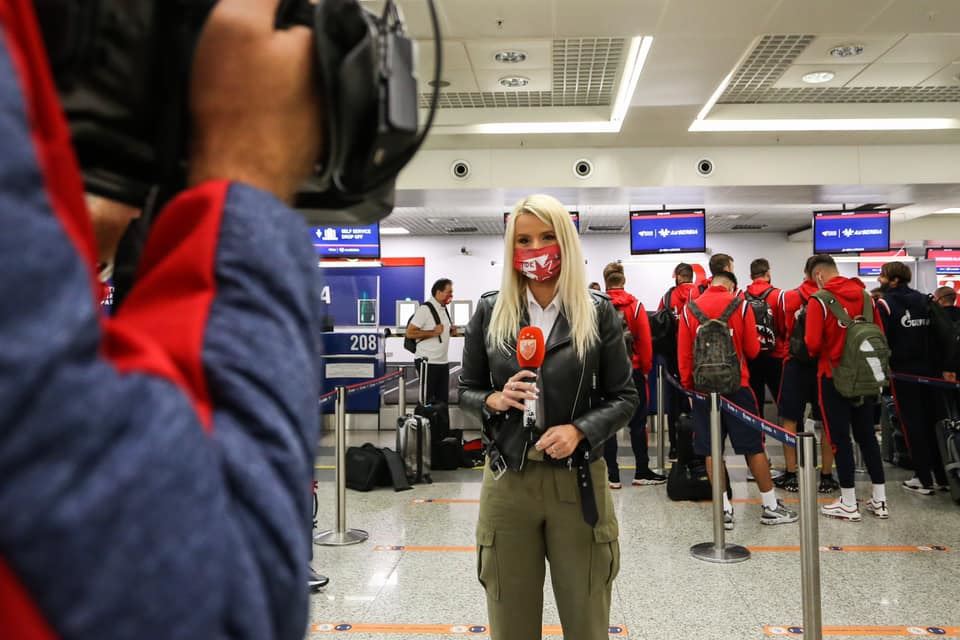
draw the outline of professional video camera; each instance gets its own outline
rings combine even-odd
[[[146,220],[185,185],[189,120],[187,96],[193,52],[204,23],[216,0],[35,0],[50,59],[88,191],[145,210]],[[414,68],[414,48],[393,0],[387,0],[380,16],[362,7],[359,0],[281,0],[276,20],[278,30],[299,24],[313,28],[319,80],[325,99],[325,157],[318,159],[317,171],[297,195],[296,204],[312,222],[371,222],[386,217],[393,208],[395,177],[420,147],[432,123],[437,104],[436,89],[425,127],[418,131],[417,81]],[[440,35],[434,0],[428,2],[436,41],[435,80],[440,80]]]

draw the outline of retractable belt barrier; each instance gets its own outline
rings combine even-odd
[[[797,444],[796,436],[781,427],[750,412],[720,395],[721,410],[753,428],[771,437],[788,446],[796,448]],[[680,383],[672,374],[665,372],[664,376],[671,385],[689,398],[709,401],[709,396],[695,391],[691,391],[683,387]]]
[[[363,530],[347,528],[346,519],[346,401],[349,394],[359,392],[382,385],[386,382],[395,378],[400,378],[398,391],[400,395],[398,406],[402,416],[405,412],[405,388],[403,371],[400,370],[375,379],[364,381],[347,386],[338,386],[331,392],[321,395],[319,399],[319,405],[335,400],[336,432],[336,462],[335,469],[336,497],[335,514],[336,528],[315,534],[314,539],[317,544],[329,546],[343,546],[359,543],[368,539],[368,533]]]
[[[394,372],[372,380],[355,383],[344,387],[347,395],[366,390],[383,384],[393,379],[402,377],[402,371],[399,370]],[[337,393],[335,389],[318,397],[321,406],[335,400]]]
[[[951,381],[941,378],[926,376],[920,376],[909,374],[893,372],[891,376],[894,380],[898,380],[907,382],[916,383],[943,389],[947,389],[960,390],[960,382]]]

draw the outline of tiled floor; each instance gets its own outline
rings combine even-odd
[[[348,526],[370,531],[368,542],[341,548],[315,546],[314,568],[332,578],[329,587],[312,597],[308,639],[345,635],[332,627],[351,624],[350,639],[485,638],[485,596],[476,580],[474,536],[481,476],[480,471],[435,472],[435,483],[399,493],[384,488],[367,494],[348,491]],[[799,552],[755,552],[749,561],[733,565],[711,565],[690,558],[689,545],[712,539],[710,504],[676,503],[667,500],[664,487],[626,487],[614,494],[621,531],[622,570],[615,584],[610,624],[626,628],[610,636],[657,640],[690,638],[729,639],[776,637],[770,626],[788,627],[802,624]],[[891,519],[880,522],[865,512],[861,524],[819,519],[820,545],[945,546],[948,551],[824,551],[821,555],[823,621],[829,638],[875,638],[923,634],[944,636],[926,627],[960,628],[960,510],[945,493],[926,498],[904,492],[898,485],[909,473],[889,466],[887,482]],[[727,540],[748,546],[797,546],[800,538],[798,525],[760,526],[758,505],[738,502],[736,527]],[[332,436],[325,436],[317,476],[320,480],[320,528],[333,527],[333,477]],[[755,484],[746,482],[741,458],[729,457],[735,499],[759,496]],[[547,577],[543,624],[560,625]],[[378,441],[376,432],[350,432],[349,444]],[[633,465],[625,434],[621,433],[621,465]],[[451,547],[455,549],[385,550],[377,547],[404,546],[413,547]],[[861,496],[869,496],[869,479],[858,475]],[[392,447],[393,432],[383,432],[380,443]],[[830,626],[861,627],[839,631],[848,635],[834,635]],[[779,447],[772,446],[770,454],[779,467]],[[548,637],[560,637],[560,630],[547,628]],[[948,630],[946,637],[960,637],[960,631]]]

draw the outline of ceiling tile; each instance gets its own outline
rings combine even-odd
[[[442,75],[443,80],[450,83],[449,86],[443,87],[441,94],[457,92],[480,92],[473,70],[445,70]],[[431,68],[428,72],[418,72],[420,83],[419,92],[428,96],[432,95],[433,87],[428,85],[428,82],[433,80],[433,73]]]
[[[773,84],[773,88],[781,88],[842,87],[858,73],[865,69],[867,65],[801,65],[797,64],[788,68],[777,82]],[[802,77],[806,74],[819,71],[830,71],[835,73],[835,78],[829,82],[817,84],[810,84],[803,81]]]
[[[759,34],[776,4],[767,0],[711,0],[707,2],[700,0],[670,0],[656,33],[669,34],[708,34],[715,35],[748,34],[755,35]]]
[[[467,70],[471,69],[470,59],[467,54],[467,50],[462,41],[445,40],[442,49],[443,56],[442,65],[444,71],[451,70]],[[435,50],[435,45],[433,41],[421,40],[417,42],[417,71],[429,70],[432,75]]]
[[[765,32],[772,33],[822,32],[825,24],[835,32],[860,32],[866,24],[876,17],[879,12],[885,5],[877,0],[844,0],[840,3],[836,0],[790,0],[780,3],[765,26]]]
[[[919,84],[940,70],[942,66],[938,64],[895,64],[875,63],[845,85],[849,87],[911,87]]]
[[[498,39],[494,40],[473,40],[464,42],[469,55],[470,61],[475,69],[501,70],[508,72],[521,69],[542,68],[552,68],[552,59],[553,41],[549,39],[533,40]],[[495,60],[494,55],[501,50],[512,50],[524,52],[528,56],[524,62],[516,63],[502,63]]]
[[[480,39],[487,38],[534,37],[554,37],[553,20],[554,0],[499,0],[495,1],[459,0],[442,0],[450,31],[445,37]]]
[[[510,89],[503,88],[499,83],[499,79],[507,76],[516,75],[529,78],[530,83],[521,90],[526,92],[535,91],[551,91],[553,83],[552,71],[548,69],[525,69],[523,70],[477,70],[476,77],[481,91],[498,92],[510,92]]]
[[[941,33],[956,32],[960,23],[960,3],[956,0],[895,0],[874,19],[867,28],[874,32]]]
[[[565,37],[601,34],[611,36],[629,36],[653,34],[668,0],[608,0],[601,2],[587,2],[580,0],[558,0],[556,7],[556,32],[558,37]]]
[[[929,78],[924,81],[920,86],[928,87],[943,86],[960,87],[960,63],[948,65]]]
[[[829,64],[833,65],[846,64],[862,65],[872,63],[903,39],[903,34],[875,35],[870,36],[851,34],[827,34],[817,36],[804,52],[798,56],[795,62],[799,64]],[[864,52],[857,56],[846,58],[834,58],[829,52],[835,47],[847,44],[859,44],[864,46]]]
[[[879,61],[885,63],[937,63],[943,65],[956,61],[960,61],[960,34],[909,34]]]

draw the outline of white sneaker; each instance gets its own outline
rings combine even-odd
[[[847,506],[839,499],[834,502],[821,507],[821,513],[826,516],[845,520],[853,522],[857,522],[861,521],[861,516],[857,506]]]
[[[866,509],[879,519],[885,519],[889,518],[889,512],[885,501],[878,501],[871,498],[866,504]]]
[[[934,489],[930,487],[925,487],[918,478],[914,476],[909,480],[903,482],[901,486],[906,490],[919,495],[929,496],[934,494]]]
[[[723,511],[724,529],[726,530],[733,530],[734,526],[734,511]]]
[[[619,482],[609,482],[609,488],[613,490],[618,490],[622,488],[622,484]]]
[[[762,507],[761,524],[766,525],[775,525],[792,523],[798,520],[798,513],[789,509],[784,506],[781,500],[777,500],[777,506],[774,510],[764,506]]]

